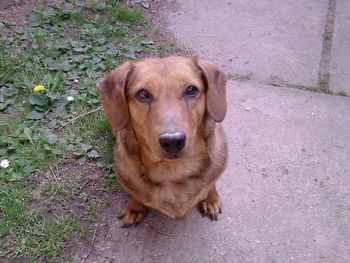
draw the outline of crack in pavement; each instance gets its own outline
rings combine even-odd
[[[280,79],[276,79],[276,82],[263,80],[255,78],[254,78],[252,74],[233,74],[229,72],[227,72],[228,78],[228,80],[233,80],[241,82],[257,84],[276,87],[283,88],[289,88],[303,90],[307,90],[313,92],[320,93],[324,93],[329,95],[333,95],[346,97],[350,98],[350,94],[344,95],[342,95],[336,92],[334,92],[330,90],[324,90],[322,86],[322,82],[321,81],[321,85],[317,86],[307,86],[299,84],[292,84]],[[329,77],[329,73],[324,76],[328,78],[328,79],[323,81],[328,82]],[[328,67],[329,69],[329,64]]]
[[[277,87],[298,89],[305,90],[333,95],[341,95],[331,91],[329,87],[330,75],[331,53],[332,49],[333,35],[335,25],[336,13],[336,6],[337,0],[329,0],[328,5],[326,17],[326,21],[323,36],[320,65],[319,63],[318,86],[308,86],[297,84],[292,84],[285,81],[281,80],[274,82],[263,80],[255,79],[252,74],[235,74],[229,73],[229,79],[231,79],[242,82],[247,82],[260,84],[273,86]],[[350,94],[346,95],[342,95],[340,96],[350,97]]]
[[[320,63],[319,68],[318,82],[320,86],[323,85],[325,86],[325,92],[328,93],[330,92],[329,88],[330,70],[331,55],[333,36],[334,29],[335,25],[336,11],[336,0],[329,0],[325,28],[323,36],[322,48],[321,55],[321,59]]]

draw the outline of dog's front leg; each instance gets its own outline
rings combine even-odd
[[[149,208],[135,198],[131,197],[126,205],[120,209],[120,216],[117,218],[122,219],[123,223],[123,228],[127,228],[131,226],[136,226],[143,221],[147,213]]]

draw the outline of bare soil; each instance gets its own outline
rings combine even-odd
[[[29,24],[29,23],[26,17],[27,12],[35,5],[54,6],[58,5],[63,1],[57,0],[4,0],[0,0],[0,20],[14,24],[15,27],[21,27]]]
[[[67,255],[74,255],[74,262],[88,262],[92,258],[99,258],[99,254],[95,247],[96,240],[103,241],[111,230],[109,224],[113,220],[117,220],[118,211],[121,206],[127,202],[128,198],[128,194],[120,188],[116,187],[110,187],[107,191],[101,190],[106,180],[103,170],[92,163],[87,163],[80,165],[73,159],[62,162],[56,170],[47,170],[48,176],[56,176],[55,173],[59,171],[68,173],[71,178],[75,178],[73,182],[83,186],[78,192],[71,196],[71,200],[64,200],[64,196],[57,196],[57,208],[64,202],[67,204],[68,210],[79,216],[80,224],[90,229],[87,235],[83,240],[79,237],[74,237],[67,243],[60,256],[62,259]],[[149,51],[138,54],[138,58],[157,55],[157,48],[159,44],[171,42],[175,43],[174,37],[164,29],[164,23],[165,19],[159,15],[161,10],[178,10],[177,4],[171,1],[159,1],[155,0],[150,2],[150,9],[142,8],[139,4],[134,1],[124,1],[127,5],[143,10],[146,20],[150,21],[149,31],[143,34],[144,39],[156,39],[154,45],[154,50]],[[8,25],[2,30],[1,34],[7,35],[12,33],[14,29],[24,27],[30,25],[26,15],[34,6],[39,5],[50,7],[59,5],[64,1],[60,0],[0,0],[0,21],[4,21]],[[45,203],[51,196],[42,194],[41,189],[50,182],[43,174],[32,177],[28,183],[38,185],[38,191],[35,193],[37,201],[30,206],[32,207],[45,207]],[[90,201],[100,202],[96,207],[96,217],[92,222],[88,220],[86,210],[90,202],[85,202],[80,198],[82,193],[87,196]],[[192,53],[184,46],[177,45],[173,48],[165,50],[166,55],[189,55]],[[48,218],[57,212],[52,209],[53,205],[43,211]],[[57,178],[60,180],[64,178]]]

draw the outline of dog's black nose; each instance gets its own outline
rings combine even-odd
[[[176,153],[180,151],[185,145],[186,141],[186,136],[184,132],[180,131],[175,131],[177,132],[164,132],[159,135],[159,142],[162,148],[166,151],[170,153]]]

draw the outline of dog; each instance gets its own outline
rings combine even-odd
[[[119,219],[123,219],[124,227],[136,225],[143,221],[149,208],[153,208],[175,219],[184,219],[189,211],[198,204],[201,212],[212,220],[216,220],[222,208],[222,204],[216,188],[215,183],[226,168],[227,158],[227,144],[225,135],[221,124],[225,116],[227,108],[226,95],[226,86],[227,76],[212,63],[199,57],[187,57],[173,56],[165,58],[148,58],[137,61],[127,61],[98,83],[97,88],[104,112],[112,128],[116,142],[113,150],[117,179],[131,196],[127,204],[120,209]]]

